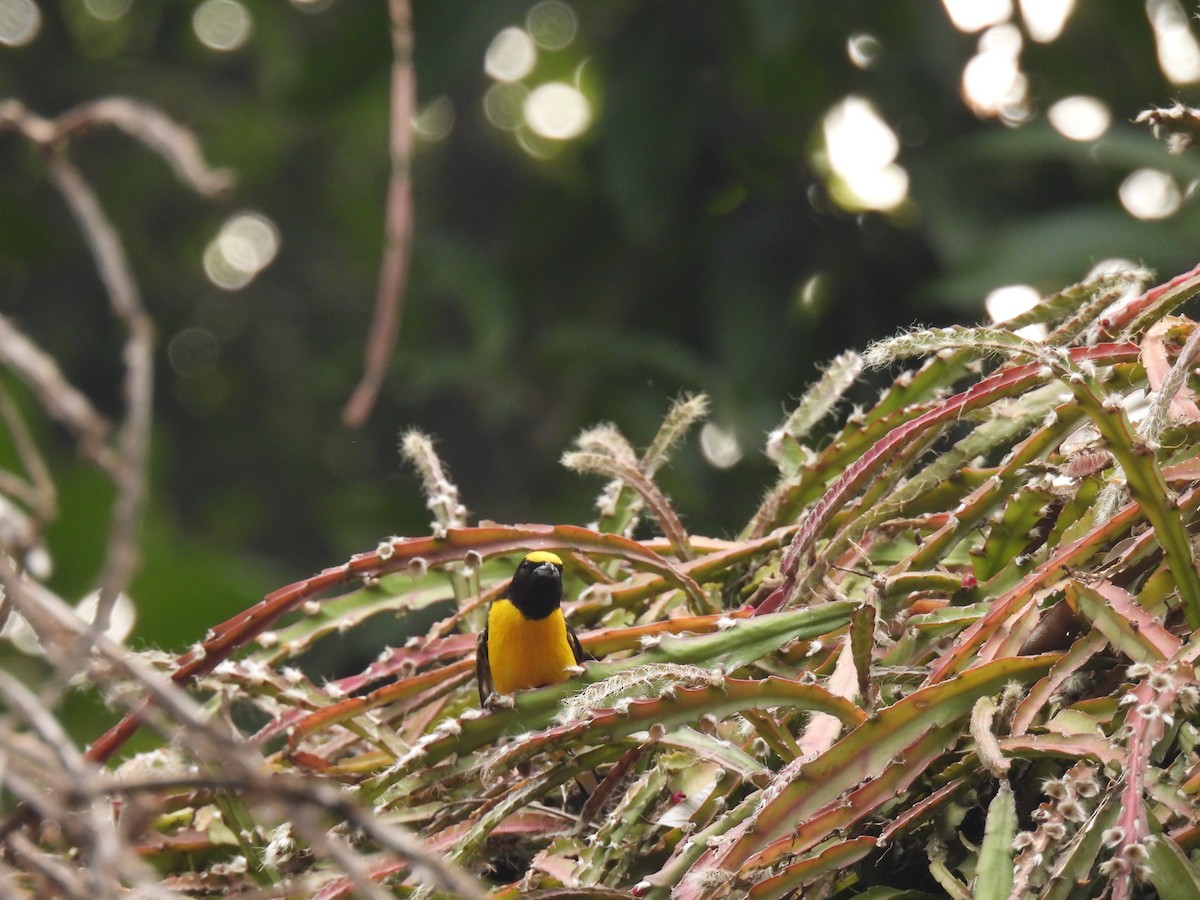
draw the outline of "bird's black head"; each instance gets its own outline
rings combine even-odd
[[[560,606],[563,595],[562,575],[563,567],[561,559],[555,554],[544,551],[536,551],[527,555],[518,566],[506,597],[529,619],[543,619]]]

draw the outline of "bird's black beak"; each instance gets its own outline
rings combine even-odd
[[[551,562],[543,562],[534,569],[533,575],[538,578],[560,578],[558,568]]]

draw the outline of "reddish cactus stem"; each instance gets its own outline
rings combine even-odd
[[[411,540],[399,539],[382,545],[382,550],[355,555],[347,562],[268,594],[262,601],[213,628],[206,641],[178,658],[170,680],[181,686],[209,673],[230,655],[256,638],[287,613],[328,590],[362,577],[377,577],[406,570],[414,560],[421,559],[428,567],[460,562],[469,550],[485,556],[519,552],[529,549],[579,549],[602,555],[611,554],[656,571],[692,596],[708,601],[696,581],[638,542],[617,535],[603,534],[578,526],[562,525],[558,526],[492,526],[450,529],[445,537],[429,537]],[[85,758],[94,763],[105,763],[136,732],[148,701],[143,701],[89,747]]]
[[[778,599],[770,598],[758,607],[757,614],[773,612],[791,602],[795,593],[800,560],[812,547],[838,510],[856,494],[898,449],[929,428],[949,422],[967,412],[1028,388],[1045,377],[1042,364],[1034,362],[1007,368],[977,383],[965,391],[948,399],[929,411],[894,429],[849,467],[805,517],[784,557],[781,568],[786,580]],[[1136,344],[1122,341],[1069,350],[1071,361],[1111,364],[1136,360],[1140,351]]]

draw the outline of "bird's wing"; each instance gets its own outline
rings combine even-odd
[[[476,653],[476,672],[478,683],[479,696],[481,705],[485,703],[486,699],[493,691],[493,684],[488,653],[488,630],[486,627],[478,637]]]
[[[577,665],[587,660],[596,660],[595,656],[591,654],[583,648],[579,639],[573,629],[567,625],[568,641],[573,653],[575,661]]]

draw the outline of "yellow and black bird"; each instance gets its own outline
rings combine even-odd
[[[505,597],[492,602],[485,627],[477,642],[476,668],[481,705],[492,693],[505,694],[562,682],[568,678],[567,668],[594,657],[584,651],[577,636],[565,620],[561,607],[563,596],[563,563],[555,553],[537,551],[527,554],[517,568]]]

